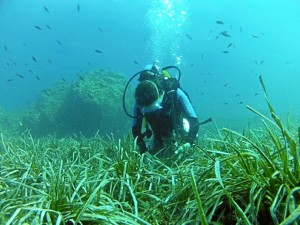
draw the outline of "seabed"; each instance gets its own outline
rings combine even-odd
[[[249,106],[247,108],[263,120],[261,129],[247,131],[242,134],[230,129],[220,129],[217,135],[207,138],[177,159],[168,160],[145,154],[140,154],[135,142],[129,135],[121,139],[111,137],[105,139],[98,133],[93,137],[76,136],[61,138],[53,136],[34,138],[29,130],[17,137],[13,137],[3,132],[1,136],[0,150],[1,158],[0,191],[0,224],[127,224],[245,224],[298,224],[300,213],[300,184],[299,129],[291,124],[285,126],[277,116],[265,93],[265,96],[272,118],[268,118]]]

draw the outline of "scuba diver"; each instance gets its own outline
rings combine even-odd
[[[139,83],[135,90],[135,101],[133,109],[133,116],[132,133],[133,137],[137,139],[137,143],[141,153],[149,152],[150,154],[162,156],[170,156],[175,153],[177,154],[191,147],[194,143],[196,139],[200,124],[197,116],[187,93],[180,88],[179,82],[181,74],[179,69],[174,66],[169,66],[165,67],[160,70],[155,63],[147,65],[144,70],[134,75],[127,84],[125,91],[128,85],[135,76],[139,75]],[[178,78],[172,77],[169,70],[174,69],[178,71]],[[123,104],[125,112],[129,115],[126,110],[123,95]]]

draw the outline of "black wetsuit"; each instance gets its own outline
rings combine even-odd
[[[134,116],[137,118],[133,120],[132,133],[134,138],[138,137],[137,140],[139,146],[142,153],[147,151],[143,135],[141,131],[142,130],[143,116],[146,120],[149,127],[150,125],[154,139],[154,143],[153,149],[149,151],[155,154],[159,149],[164,148],[166,144],[171,143],[176,141],[187,142],[193,144],[197,135],[199,127],[199,122],[196,114],[192,106],[188,96],[179,88],[177,89],[166,93],[162,102],[159,107],[156,107],[155,110],[145,110],[135,104],[134,109]],[[187,134],[183,132],[183,118],[187,119],[189,123],[189,131]],[[176,139],[180,138],[182,140],[174,140],[174,132]]]

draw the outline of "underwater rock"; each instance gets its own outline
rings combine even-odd
[[[102,135],[107,135],[122,136],[130,131],[130,121],[123,111],[122,104],[122,98],[124,87],[127,81],[125,76],[115,72],[100,70],[96,70],[88,73],[78,75],[78,80],[73,83],[69,84],[65,82],[61,82],[47,90],[47,94],[41,93],[35,105],[23,118],[23,124],[36,136],[42,136],[54,134],[58,136],[64,136],[76,134],[81,134],[88,137],[94,136],[97,132]]]

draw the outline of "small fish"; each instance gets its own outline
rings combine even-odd
[[[186,37],[190,40],[192,40],[192,38],[189,34],[185,34]]]
[[[53,63],[52,62],[49,58],[48,61],[49,63]]]
[[[204,55],[202,53],[201,55],[201,60],[205,59],[204,58]]]
[[[37,63],[37,58],[36,60],[35,56],[32,56],[32,60]]]
[[[223,25],[224,25],[224,22],[219,20],[215,22],[218,24]]]
[[[227,105],[228,105],[228,102],[225,102],[222,104]]]
[[[95,49],[95,52],[98,53],[104,53],[98,49]]]
[[[27,70],[31,73],[33,73],[33,71],[31,69]]]
[[[133,61],[134,64],[139,65],[139,63],[137,61]]]
[[[8,50],[6,45],[3,46],[3,47],[6,52],[8,51]]]
[[[240,33],[242,33],[242,27],[240,27]]]
[[[77,11],[80,12],[80,6],[81,5],[77,4]]]
[[[65,82],[66,82],[66,79],[64,78],[60,79]]]
[[[227,48],[231,47],[233,43],[229,43],[231,44],[228,44]]]
[[[91,66],[91,63],[90,62],[86,63],[90,66]]]
[[[226,37],[232,37],[226,32],[228,31],[225,31],[218,33]]]
[[[240,95],[241,94],[236,94],[235,97],[239,97]]]
[[[8,79],[5,81],[9,82],[14,80],[13,79]]]
[[[254,95],[255,96],[259,95],[260,94],[256,92]]]
[[[52,29],[48,24],[46,25],[49,30],[53,30]]]
[[[259,63],[260,65],[264,63],[264,60],[263,60]]]
[[[34,27],[38,30],[42,30],[43,29],[39,26],[35,25]]]
[[[50,13],[47,7],[45,6],[43,6],[43,9],[48,13]]]
[[[224,87],[228,86],[228,83],[226,83],[222,86]]]
[[[102,29],[98,27],[98,29],[101,33],[102,32],[104,31]]]
[[[242,101],[240,102],[239,103],[239,104],[243,104],[245,102]]]
[[[56,41],[57,43],[61,45],[62,45],[61,41],[57,40]]]
[[[255,59],[255,64],[258,65],[258,63]]]
[[[84,77],[79,74],[76,75],[78,76],[80,80],[84,81],[85,80]]]
[[[194,65],[195,64],[190,64],[190,67],[193,67]]]
[[[21,78],[24,79],[24,76],[20,74],[16,73],[16,77],[17,76]]]
[[[259,38],[259,37],[255,35],[250,35],[254,38]]]
[[[37,78],[35,79],[40,80],[40,77],[38,76],[35,77]]]
[[[222,53],[227,54],[230,52],[228,51],[222,51]]]

